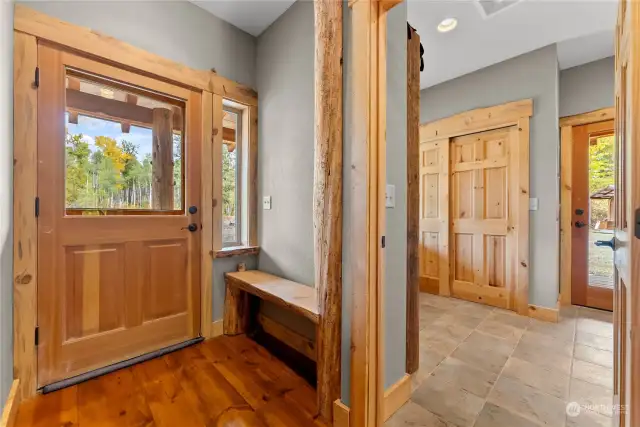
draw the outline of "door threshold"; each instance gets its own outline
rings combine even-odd
[[[69,387],[124,368],[153,359],[184,348],[201,342],[205,339],[202,337],[198,337],[148,353],[126,360],[85,373],[50,384],[45,386],[40,389],[43,394],[47,394],[64,388]]]

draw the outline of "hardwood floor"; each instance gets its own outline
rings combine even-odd
[[[195,426],[220,427],[292,427],[307,426],[326,427],[314,418],[316,413],[316,391],[305,381],[255,342],[243,336],[217,338],[50,394],[40,396],[20,404],[15,427],[74,426],[84,427],[103,426],[146,426],[186,427]]]

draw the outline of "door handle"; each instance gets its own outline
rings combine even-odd
[[[598,240],[594,242],[596,246],[603,247],[605,246],[610,248],[615,251],[615,237],[610,240]]]
[[[586,226],[586,224],[582,221],[576,221],[575,226],[578,228],[582,228]]]
[[[191,232],[193,232],[197,231],[198,227],[197,225],[198,224],[192,223],[187,226],[188,227],[183,227],[182,230],[187,230]]]

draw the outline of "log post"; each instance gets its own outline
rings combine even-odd
[[[314,159],[314,274],[319,306],[320,321],[317,328],[317,381],[318,409],[321,419],[332,421],[333,402],[340,397],[341,378],[342,236],[342,197],[343,153],[342,90],[343,81],[342,74],[342,1],[330,0],[316,0],[314,4],[315,34],[315,132]]]
[[[174,206],[173,177],[173,113],[171,110],[162,108],[153,108],[152,136],[153,140],[152,149],[152,209],[157,210],[173,210]]]
[[[413,28],[409,27],[407,45],[407,177],[407,298],[406,327],[407,331],[406,342],[406,373],[411,374],[417,371],[419,366],[419,243],[419,155],[420,73],[420,37]]]
[[[223,327],[223,331],[225,335],[236,335],[243,334],[247,332],[249,309],[249,299],[247,293],[237,288],[233,288],[227,284],[226,289],[224,308]]]

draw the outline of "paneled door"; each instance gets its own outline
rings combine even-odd
[[[518,161],[518,126],[513,126],[452,138],[450,145],[451,178],[450,182],[451,252],[451,294],[459,298],[504,308],[513,308],[512,297],[515,297],[516,263],[515,207],[513,201],[518,200],[517,193],[519,186],[511,184],[517,181],[514,176],[519,173]]]
[[[449,190],[449,138],[420,143],[419,172],[420,205],[419,210],[419,279],[421,291],[439,295],[450,295],[449,276],[449,257],[448,253],[449,231]]]
[[[616,203],[614,237],[611,243],[614,250],[614,401],[616,405],[613,418],[615,426],[628,427],[640,425],[640,338],[638,332],[640,325],[640,297],[638,293],[640,282],[640,137],[638,133],[638,115],[640,111],[640,64],[637,59],[640,48],[640,4],[635,1],[622,0],[619,4],[616,44],[616,113],[615,117],[616,169],[615,197]]]
[[[39,83],[38,94],[38,292],[38,385],[43,386],[199,336],[200,310],[200,159],[202,132],[201,93],[102,63],[44,44],[38,44]]]

